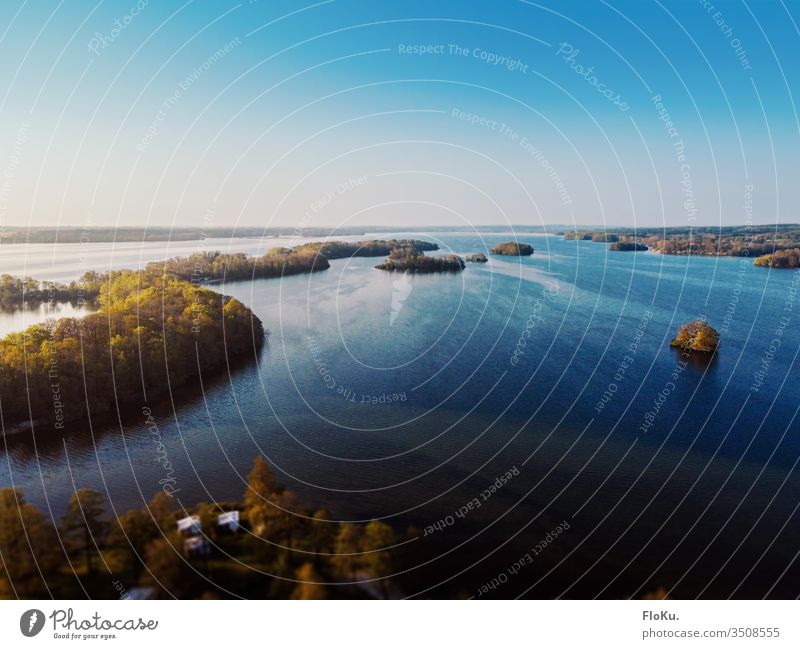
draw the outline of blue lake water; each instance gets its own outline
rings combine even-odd
[[[632,597],[664,586],[675,597],[796,597],[800,493],[797,409],[800,305],[794,303],[800,278],[795,271],[755,268],[748,259],[663,256],[651,253],[611,252],[604,244],[517,233],[537,250],[530,258],[492,257],[487,265],[470,264],[461,275],[397,276],[374,269],[377,259],[336,260],[325,273],[213,286],[250,306],[272,334],[256,361],[204,386],[204,397],[151,405],[172,469],[177,498],[186,503],[239,498],[254,457],[263,452],[285,482],[313,507],[326,506],[335,520],[385,519],[400,529],[414,526],[420,565],[404,576],[406,593],[425,596]],[[118,513],[150,499],[166,476],[149,426],[135,418],[121,425],[98,421],[66,439],[50,431],[6,438],[0,484],[22,487],[31,501],[58,516],[75,485],[102,490]],[[684,358],[668,344],[680,324],[702,316],[721,332],[721,348],[713,358]],[[480,251],[510,236],[438,233],[419,235],[458,255]],[[140,262],[160,257],[165,244],[136,244]],[[552,534],[565,520],[570,529]]]

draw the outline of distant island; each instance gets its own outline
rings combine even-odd
[[[757,257],[754,261],[754,265],[761,266],[779,268],[796,268],[800,267],[800,248],[792,248],[777,251],[773,253],[767,254]]]
[[[360,227],[337,228],[333,233],[329,228],[259,227],[250,226],[209,228],[197,227],[103,227],[93,226],[85,227],[65,226],[61,227],[43,226],[2,226],[0,230],[0,244],[18,244],[35,243],[58,244],[84,244],[118,242],[175,242],[214,239],[281,237],[289,238],[300,237],[356,236],[365,235],[368,230],[373,232],[394,230],[392,228],[377,226],[368,228]]]
[[[505,242],[496,245],[489,251],[493,254],[511,256],[531,256],[534,252],[534,247],[528,244],[515,242]]]
[[[617,241],[619,242],[610,243],[607,249],[614,251],[648,251],[648,246],[637,242],[625,241]]]
[[[161,262],[151,262],[147,267],[147,271],[173,273],[186,280],[199,281],[226,280],[231,281],[248,279],[271,278],[322,271],[330,267],[329,260],[353,257],[368,257],[385,256],[398,249],[420,253],[427,250],[438,250],[438,244],[418,240],[397,240],[393,239],[350,242],[337,241],[313,242],[290,248],[274,248],[260,256],[252,257],[242,253],[199,252],[187,257],[180,257]]]
[[[92,414],[109,412],[120,406],[116,396],[123,395],[124,403],[142,403],[187,384],[189,379],[201,373],[204,377],[225,370],[232,359],[253,353],[264,344],[265,334],[261,321],[239,301],[172,276],[150,272],[116,271],[106,275],[98,299],[100,311],[81,318],[65,318],[33,326],[0,339],[0,392],[3,396],[3,419],[6,432],[29,427],[31,418],[35,424],[51,424],[56,430]]]
[[[469,255],[464,259],[468,262],[475,263],[487,263],[489,258],[483,253],[477,253]]]
[[[456,255],[450,255],[438,257],[428,256],[412,249],[397,249],[392,251],[386,261],[374,267],[384,271],[416,274],[423,273],[462,272],[466,266],[464,260]]]
[[[399,239],[373,240],[352,242],[336,241],[314,242],[297,246],[291,250],[296,254],[306,254],[310,253],[322,255],[330,260],[354,257],[373,257],[386,256],[396,249],[412,250],[416,252],[435,251],[440,248],[437,244],[421,240]]]
[[[271,278],[318,272],[330,268],[329,259],[385,256],[396,250],[420,254],[424,251],[438,250],[438,244],[420,240],[392,239],[350,242],[336,241],[313,242],[290,248],[276,247],[259,256],[249,256],[244,253],[224,253],[217,251],[203,251],[184,257],[176,257],[160,262],[149,262],[144,271],[147,276],[170,274],[184,281],[203,283]],[[0,276],[0,309],[14,309],[46,303],[69,303],[94,306],[103,284],[109,280],[110,275],[89,271],[78,280],[68,284],[15,277],[7,274]]]
[[[719,344],[719,333],[704,320],[694,320],[681,326],[678,331],[677,336],[671,340],[670,345],[676,347],[704,352],[715,352]]]
[[[610,234],[603,232],[592,232],[570,231],[566,231],[564,234],[564,240],[587,240],[595,242],[601,242],[608,243],[619,241],[619,236],[615,234]]]

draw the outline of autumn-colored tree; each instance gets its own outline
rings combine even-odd
[[[171,533],[175,528],[176,521],[174,513],[174,498],[162,491],[158,491],[148,504],[149,515],[154,524],[165,533]]]
[[[98,491],[88,488],[80,488],[74,493],[69,502],[66,514],[62,517],[61,528],[63,537],[75,549],[84,555],[87,574],[93,573],[93,565],[92,558],[96,550],[103,545],[105,533],[107,529],[107,523],[101,518],[105,512],[105,501],[103,497]]]
[[[370,573],[373,577],[380,578],[380,585],[382,593],[385,599],[388,594],[387,585],[388,581],[387,576],[391,574],[393,569],[392,554],[392,547],[396,544],[397,540],[394,530],[387,524],[381,521],[373,520],[365,526],[360,542],[362,554],[361,562],[364,570]]]
[[[309,523],[303,543],[303,548],[315,555],[315,561],[319,566],[321,555],[326,555],[331,553],[333,549],[335,528],[335,524],[330,521],[330,514],[324,509],[320,509],[315,511]]]
[[[200,522],[202,531],[204,536],[212,540],[216,540],[216,522],[220,509],[218,505],[213,505],[206,502],[200,502],[195,509]]]
[[[34,505],[27,503],[21,490],[3,487],[0,491],[0,598],[14,598],[47,597],[51,595],[48,583],[55,574],[59,558],[57,536],[53,526]]]
[[[257,535],[262,536],[268,535],[270,524],[282,513],[270,501],[283,492],[284,488],[277,480],[263,456],[258,456],[251,471],[248,476],[248,482],[247,489],[244,495],[244,505],[251,528]]]
[[[712,352],[717,349],[719,342],[719,336],[718,332],[708,325],[705,320],[695,320],[680,326],[676,337],[671,341],[671,345],[674,346],[697,351]]]

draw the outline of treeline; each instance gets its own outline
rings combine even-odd
[[[153,598],[219,598],[226,597],[315,599],[330,598],[386,598],[397,594],[390,577],[407,558],[401,540],[391,526],[377,520],[364,525],[333,522],[325,509],[312,511],[278,481],[263,458],[259,457],[250,473],[242,504],[200,503],[190,509],[174,511],[174,498],[160,490],[146,508],[131,510],[111,520],[103,496],[90,488],[77,489],[57,527],[26,499],[20,489],[0,489],[0,598],[103,598],[132,596],[133,587],[145,588],[144,594]],[[239,511],[239,530],[217,525],[219,514],[233,510]],[[177,528],[178,519],[196,515],[201,529],[182,533]]]
[[[440,249],[437,244],[421,240],[397,239],[377,240],[352,242],[338,241],[314,242],[298,246],[292,249],[294,253],[309,253],[320,254],[329,259],[337,259],[353,257],[370,257],[387,256],[395,250],[399,249],[410,250],[419,253],[426,251],[434,251]]]
[[[800,267],[800,248],[793,248],[778,251],[760,256],[754,260],[754,265],[779,268],[796,268]]]
[[[713,235],[704,235],[695,237],[677,236],[666,239],[651,237],[643,239],[654,251],[672,255],[731,256],[757,256],[786,248],[796,247],[800,241],[785,239],[774,239],[761,234],[753,238],[733,237],[720,237]]]
[[[609,244],[608,249],[615,251],[644,251],[648,250],[648,246],[641,243],[630,241],[618,241]]]
[[[452,272],[460,272],[465,269],[465,261],[457,255],[451,255],[436,257],[426,255],[411,248],[399,248],[392,251],[386,261],[374,267],[386,271],[416,274],[421,273]]]
[[[171,276],[144,272],[120,271],[105,275],[98,295],[99,311],[79,319],[65,318],[33,326],[22,332],[11,334],[0,340],[0,404],[5,427],[19,426],[31,419],[41,423],[48,422],[60,429],[68,422],[125,405],[164,395],[170,389],[182,386],[199,373],[214,373],[226,367],[227,359],[255,351],[263,344],[265,335],[261,321],[241,302]]]
[[[104,276],[94,272],[88,272],[83,275],[80,280],[71,282],[67,284],[48,281],[40,281],[30,278],[19,278],[4,273],[0,278],[0,307],[13,307],[25,304],[39,304],[47,302],[93,303],[99,295],[100,289]]]
[[[152,273],[170,273],[188,281],[199,282],[217,280],[231,281],[264,278],[271,278],[315,272],[327,269],[331,266],[326,257],[309,252],[298,252],[285,248],[274,248],[263,255],[254,258],[243,253],[199,252],[186,257],[179,257],[160,262],[152,262],[147,265],[146,271]]]

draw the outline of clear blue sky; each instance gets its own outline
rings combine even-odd
[[[0,4],[0,125],[0,225],[297,225],[331,227],[341,224],[397,225],[582,223],[643,226],[799,222],[797,90],[800,86],[800,4],[777,2],[519,2],[409,2],[159,1],[66,2],[13,0]]]

